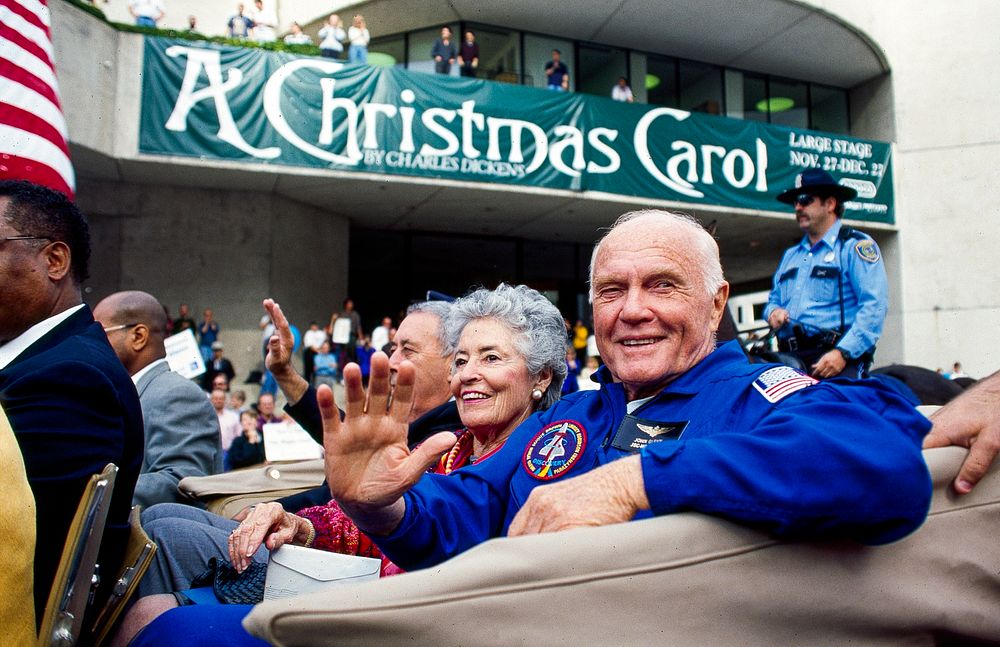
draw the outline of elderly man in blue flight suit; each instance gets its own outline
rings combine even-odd
[[[888,287],[885,269],[878,246],[868,235],[841,223],[845,203],[858,195],[854,189],[838,184],[827,171],[816,168],[806,170],[797,176],[795,187],[778,194],[777,199],[794,207],[796,219],[804,235],[799,243],[786,251],[773,280],[773,286],[763,316],[777,333],[780,350],[791,353],[800,359],[815,377],[822,379],[839,376],[866,377],[883,325],[888,307]]]
[[[715,242],[695,221],[659,210],[627,214],[594,249],[591,284],[597,345],[607,366],[600,372],[601,390],[574,393],[524,423],[494,456],[444,477],[424,472],[453,441],[453,434],[437,434],[411,452],[406,445],[406,423],[415,379],[412,364],[401,364],[391,400],[386,356],[373,357],[370,390],[365,394],[357,365],[345,368],[347,402],[342,423],[328,389],[320,389],[329,483],[333,497],[394,562],[407,570],[434,565],[491,537],[555,531],[582,525],[600,525],[687,510],[716,514],[788,537],[850,537],[875,544],[900,538],[920,526],[928,509],[931,484],[919,447],[931,424],[894,392],[875,381],[821,382],[785,366],[749,364],[736,342],[717,345],[714,338],[728,295]]]

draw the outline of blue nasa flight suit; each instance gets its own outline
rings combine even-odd
[[[773,286],[763,315],[766,320],[777,307],[787,310],[793,322],[803,324],[808,334],[831,330],[840,332],[842,336],[835,344],[852,359],[857,359],[874,348],[881,334],[888,306],[888,287],[885,269],[876,243],[864,233],[849,228],[849,235],[841,236],[842,222],[839,218],[822,239],[812,246],[805,235],[799,244],[787,250],[773,279]],[[779,341],[792,335],[792,327],[787,325],[778,332]],[[843,301],[843,321],[847,331],[841,330],[841,297]]]
[[[600,370],[601,390],[576,392],[524,422],[493,457],[445,476],[427,475],[405,495],[406,512],[398,528],[389,537],[372,537],[395,564],[409,570],[431,566],[506,531],[533,488],[559,478],[575,476],[638,451],[652,512],[639,512],[638,518],[690,510],[723,516],[785,537],[849,537],[870,543],[889,542],[905,535],[921,525],[930,504],[931,480],[921,453],[921,442],[931,425],[906,400],[874,380],[837,380],[820,383],[786,366],[749,364],[736,341],[724,344],[627,417],[625,389],[604,368]],[[634,434],[638,423],[652,434]]]

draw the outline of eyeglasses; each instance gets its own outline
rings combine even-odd
[[[805,207],[812,203],[813,200],[819,196],[812,194],[804,193],[797,196],[794,200],[794,204],[803,207]]]
[[[0,238],[0,244],[8,241],[17,240],[47,240],[51,241],[51,238],[47,237],[39,236],[21,235],[19,236],[9,236]]]
[[[139,325],[139,323],[132,323],[130,324],[123,324],[102,328],[105,333],[115,332],[114,331],[126,329]]]

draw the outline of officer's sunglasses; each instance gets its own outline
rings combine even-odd
[[[818,197],[820,197],[814,194],[804,193],[799,195],[794,199],[794,204],[799,205],[797,206],[805,207],[812,203],[813,200]]]

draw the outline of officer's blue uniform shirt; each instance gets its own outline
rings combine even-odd
[[[836,345],[855,359],[875,346],[880,336],[888,307],[888,284],[883,262],[877,244],[868,236],[855,230],[844,241],[839,238],[843,223],[839,218],[817,245],[810,245],[808,236],[804,236],[799,244],[787,250],[773,279],[773,285],[764,314],[765,320],[777,306],[786,309],[794,323],[805,323],[807,334],[815,334],[818,330],[839,330],[841,326],[840,283],[843,289],[844,322],[850,329]],[[790,335],[790,327],[786,326],[778,333],[780,338]]]
[[[873,380],[832,380],[821,383],[785,366],[749,364],[737,343],[729,341],[627,417],[623,385],[611,382],[606,367],[598,373],[602,389],[572,394],[519,425],[500,451],[479,463],[444,476],[428,474],[405,495],[406,512],[398,528],[389,537],[373,538],[387,556],[404,569],[428,567],[495,536],[502,536],[534,487],[562,478],[575,476],[633,453],[640,453],[645,487],[652,510],[636,517],[692,510],[718,515],[756,526],[780,536],[850,537],[871,543],[893,541],[921,525],[930,503],[931,481],[921,453],[921,441],[931,423],[896,392]]]

